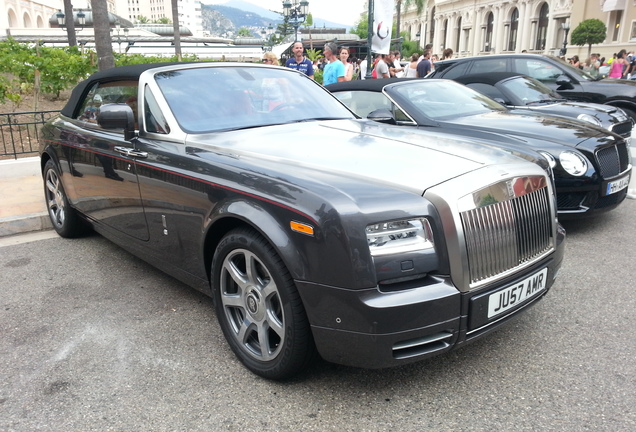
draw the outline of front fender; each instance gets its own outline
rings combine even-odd
[[[230,230],[240,226],[248,225],[256,230],[274,247],[294,279],[304,279],[308,277],[309,269],[309,264],[303,254],[299,252],[301,245],[296,244],[301,240],[293,237],[306,235],[292,232],[284,216],[276,217],[265,206],[251,201],[236,200],[220,203],[210,214],[205,225],[206,236],[205,249],[203,253],[208,270],[215,250],[222,237]],[[317,222],[309,220],[303,222],[315,226]],[[295,220],[303,219],[298,215]]]

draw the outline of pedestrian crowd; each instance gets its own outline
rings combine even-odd
[[[606,59],[598,53],[593,53],[586,60],[582,61],[575,55],[567,59],[571,65],[585,71],[594,77],[602,76],[617,79],[636,79],[636,54],[633,50],[628,53],[624,48],[617,53],[614,53],[612,58]]]
[[[324,45],[323,52],[324,58],[312,62],[304,56],[304,50],[302,42],[294,42],[292,49],[293,56],[284,63],[286,67],[296,69],[313,79],[317,69],[322,71],[324,85],[355,79],[367,79],[368,71],[367,59],[358,59],[351,57],[349,48],[345,46],[339,48],[335,42],[329,42]],[[435,64],[441,57],[431,52],[430,45],[427,45],[422,54],[414,53],[406,62],[402,63],[400,51],[393,51],[387,54],[376,54],[372,63],[370,76],[374,79],[381,78],[420,78],[424,77],[435,69]],[[624,48],[607,60],[598,53],[592,53],[588,59],[582,61],[576,54],[567,60],[571,65],[585,71],[595,77],[600,76],[618,79],[636,79],[636,55],[633,50],[628,53]],[[263,58],[263,62],[278,65],[278,60],[272,52],[266,52]],[[445,48],[441,56],[442,60],[451,59],[453,55],[453,49]]]
[[[323,84],[328,85],[336,82],[349,81],[353,79],[367,79],[367,58],[359,59],[351,57],[349,48],[345,46],[339,47],[333,42],[326,43],[323,48],[323,58],[313,61],[309,60],[304,54],[303,42],[297,41],[292,45],[292,52],[293,56],[284,62],[285,66],[299,71],[314,79],[316,70],[322,71]],[[376,54],[371,66],[371,78],[407,78],[424,77],[434,69],[434,63],[440,57],[431,53],[427,46],[423,54],[415,53],[403,65],[400,51],[393,51],[387,54]],[[280,65],[275,53],[267,52],[263,56],[262,61],[267,64]],[[447,59],[452,58],[453,50],[448,48],[443,51],[442,58]]]

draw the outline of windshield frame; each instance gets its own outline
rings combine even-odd
[[[297,71],[280,67],[266,67],[239,65],[233,65],[193,67],[164,70],[155,72],[152,79],[164,98],[170,111],[180,128],[185,132],[191,134],[201,134],[307,121],[331,119],[356,119],[355,115],[320,85]]]

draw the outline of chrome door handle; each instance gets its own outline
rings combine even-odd
[[[132,148],[116,146],[114,150],[122,155],[129,157],[136,158],[147,158],[149,153],[137,150],[136,150]]]

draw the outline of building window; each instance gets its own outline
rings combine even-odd
[[[617,42],[619,39],[620,28],[622,17],[622,10],[615,10],[610,13],[610,24],[611,22],[614,28],[609,30],[612,31],[612,42]]]
[[[519,12],[516,7],[512,12],[510,22],[509,34],[508,45],[508,51],[516,51],[519,17]]]
[[[457,28],[455,40],[456,40],[455,51],[455,52],[459,52],[460,50],[461,30],[462,32],[461,26],[462,28],[462,19],[463,18],[459,17],[457,23]]]
[[[443,32],[441,40],[440,55],[442,50],[447,47],[447,41],[448,31],[449,21],[450,20],[446,19],[443,24]]]
[[[636,38],[636,21],[633,21],[632,24],[630,36],[630,40],[635,40]]]
[[[431,19],[429,34],[429,38],[428,39],[427,44],[432,42],[434,38],[435,30],[435,7],[433,7],[431,11],[430,19]]]
[[[492,12],[490,12],[487,16],[487,23],[486,30],[484,51],[488,52],[491,51],[492,47],[492,39],[494,24],[494,16]]]
[[[540,12],[539,17],[535,47],[536,50],[544,50],[545,48],[547,31],[549,20],[548,16],[549,14],[549,7],[547,3],[544,3],[541,8]]]

